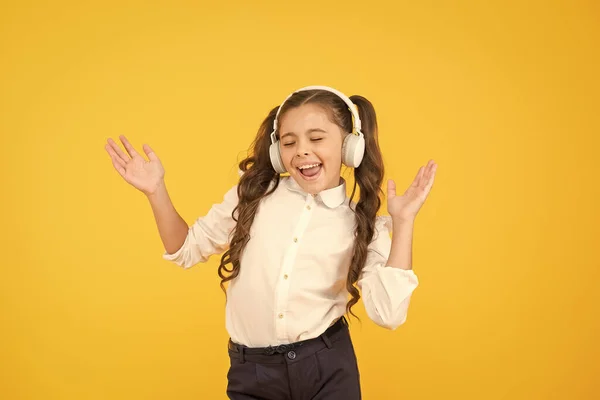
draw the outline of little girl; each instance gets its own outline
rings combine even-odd
[[[124,137],[120,137],[128,155],[110,138],[106,147],[115,168],[124,179],[148,196],[165,250],[163,257],[185,268],[204,262],[213,254],[222,254],[218,271],[226,297],[226,327],[230,337],[228,348],[231,363],[228,375],[227,395],[232,399],[338,399],[349,400],[361,398],[358,367],[345,316],[362,296],[368,317],[383,328],[394,329],[405,322],[411,294],[419,283],[411,265],[412,234],[416,216],[431,190],[437,166],[432,160],[420,168],[413,182],[403,195],[397,195],[394,181],[387,183],[388,216],[376,216],[380,207],[384,169],[379,145],[375,109],[366,98],[356,95],[349,98],[335,89],[322,86],[311,86],[294,91],[280,106],[271,110],[258,131],[249,156],[239,163],[240,179],[208,213],[189,227],[173,207],[164,183],[164,170],[158,157],[148,145],[142,145],[148,160],[141,156]],[[342,164],[354,169],[354,182],[349,198],[341,173]]]

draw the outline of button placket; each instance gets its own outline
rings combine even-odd
[[[310,221],[314,207],[314,196],[308,195],[305,202],[297,225],[294,230],[290,245],[284,254],[279,282],[277,286],[276,301],[276,312],[275,325],[278,338],[281,340],[287,339],[286,321],[285,314],[287,307],[289,295],[289,289],[293,272],[293,268],[298,252],[302,237]]]
[[[297,245],[299,241],[299,237],[304,233],[312,215],[311,209],[313,209],[314,201],[314,195],[308,195],[306,199],[305,204],[304,210],[299,224],[292,239],[293,243]],[[282,276],[283,280],[288,280],[290,276],[291,270],[286,270],[284,267],[282,270]],[[304,219],[307,223],[302,223]],[[303,217],[306,216],[306,218]]]

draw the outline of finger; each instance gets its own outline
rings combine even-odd
[[[114,165],[115,161],[118,165],[124,168],[126,167],[126,163],[114,150],[111,146],[107,144],[105,147],[106,151],[108,152],[111,157],[111,159]]]
[[[124,135],[120,135],[119,137],[123,144],[126,150],[131,157],[132,158],[133,158],[140,155],[137,152],[126,138]]]
[[[415,188],[420,186],[420,184],[422,177],[424,169],[424,167],[420,167],[411,185],[411,187],[415,187]]]
[[[437,164],[432,160],[431,159],[428,165],[427,177],[426,182],[428,183],[429,181],[433,176],[437,168]]]
[[[117,156],[125,162],[127,162],[130,158],[125,154],[117,143],[111,138],[108,139],[108,144],[114,151]]]
[[[431,173],[431,172],[436,165],[437,164],[433,161],[435,160],[429,160],[428,164],[427,165],[428,172]]]
[[[111,160],[114,167],[117,172],[123,177],[124,177],[126,172],[125,167],[125,162],[118,157],[111,148],[107,144],[106,148],[109,153],[111,156]]]
[[[424,168],[424,172],[419,186],[423,188],[425,188],[427,185],[431,176],[431,171],[432,163],[430,160]]]
[[[425,196],[429,196],[429,194],[431,191],[433,185],[434,179],[430,180],[428,184],[423,188],[423,192]]]
[[[150,161],[158,161],[158,158],[155,153],[148,144],[144,144],[143,147],[143,149],[145,153]]]
[[[119,174],[120,176],[124,178],[126,173],[125,169],[113,161],[113,165],[115,169]]]
[[[436,164],[433,160],[429,160],[426,166],[425,166],[423,175],[419,185],[419,187],[424,188],[427,186],[431,178],[433,168]]]
[[[387,195],[388,199],[392,198],[396,196],[396,186],[394,181],[390,179],[389,178],[387,185]]]
[[[433,185],[435,179],[435,175],[437,168],[437,164],[434,164],[431,170],[430,176],[425,187],[425,189],[428,193]]]

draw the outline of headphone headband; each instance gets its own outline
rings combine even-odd
[[[276,143],[276,133],[279,116],[281,110],[283,106],[288,100],[291,97],[296,93],[303,91],[314,90],[324,90],[336,94],[340,98],[347,104],[348,108],[352,114],[353,118],[353,131],[360,136],[363,136],[361,129],[361,122],[357,108],[347,96],[341,92],[333,88],[326,86],[308,86],[299,89],[290,94],[281,104],[277,112],[273,125],[273,129],[271,135],[271,143]]]

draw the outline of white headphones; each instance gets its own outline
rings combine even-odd
[[[286,172],[281,156],[280,144],[276,137],[279,114],[286,101],[294,94],[301,91],[314,90],[316,89],[328,91],[335,94],[343,100],[347,105],[353,116],[353,132],[345,137],[342,147],[342,161],[346,166],[355,168],[359,166],[363,158],[365,149],[365,141],[364,136],[361,130],[361,121],[357,110],[352,102],[347,96],[333,88],[325,86],[309,86],[297,90],[288,96],[281,105],[278,110],[273,125],[273,130],[270,136],[271,140],[271,144],[269,150],[271,162],[273,167],[277,173],[282,173]]]

